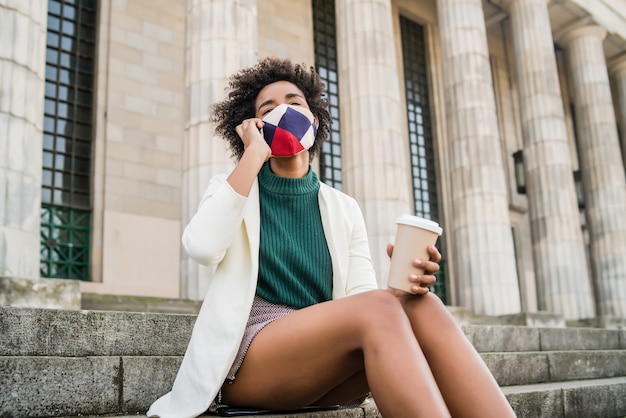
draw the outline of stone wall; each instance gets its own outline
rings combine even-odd
[[[185,1],[152,0],[125,2],[105,0],[101,8],[98,55],[95,173],[94,182],[94,206],[92,283],[82,283],[81,289],[87,292],[169,297],[179,297],[182,138],[184,130]]]

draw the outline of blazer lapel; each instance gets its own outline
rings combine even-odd
[[[335,235],[336,229],[333,225],[332,218],[330,214],[331,211],[329,206],[332,206],[332,200],[322,183],[318,194],[318,198],[320,209],[320,213],[324,232],[331,257],[333,270],[333,287],[332,292],[333,300],[345,296],[345,291],[341,274],[342,269],[339,262],[340,256]]]
[[[258,180],[255,180],[250,191],[248,198],[248,203],[245,210],[243,220],[248,240],[250,252],[252,269],[253,272],[258,272],[259,253],[260,241],[260,215],[259,192]]]

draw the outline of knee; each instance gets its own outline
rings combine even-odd
[[[417,305],[421,306],[423,309],[435,312],[447,311],[446,307],[439,297],[435,294],[431,292],[424,294],[420,297],[413,298]]]
[[[426,294],[418,297],[412,296],[406,296],[402,297],[401,302],[407,314],[411,320],[423,320],[431,324],[437,323],[440,327],[451,322],[456,325],[456,322],[445,305],[438,296],[430,292]]]
[[[405,311],[400,300],[390,292],[383,290],[369,292],[367,300],[363,307],[364,318],[366,319],[366,326],[370,327],[375,326],[379,326],[385,328],[392,328],[402,323],[407,319]]]

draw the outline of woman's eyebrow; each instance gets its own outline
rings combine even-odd
[[[304,96],[298,93],[289,93],[285,95],[285,99],[290,99],[296,97],[305,100]],[[275,99],[269,99],[260,104],[256,110],[257,112],[263,107],[267,105],[270,105],[275,103]]]
[[[290,99],[288,98],[298,97],[303,99],[305,98],[301,95],[297,93],[289,93],[285,95],[285,98]]]
[[[262,103],[258,106],[257,111],[259,111],[262,107],[267,105],[272,104],[275,102],[273,99],[269,99]]]

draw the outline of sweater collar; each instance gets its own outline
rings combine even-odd
[[[319,191],[320,184],[317,176],[310,165],[307,173],[304,177],[298,178],[292,178],[277,176],[271,170],[269,162],[267,162],[262,167],[258,175],[259,185],[261,189],[270,193],[292,195],[303,195]]]

